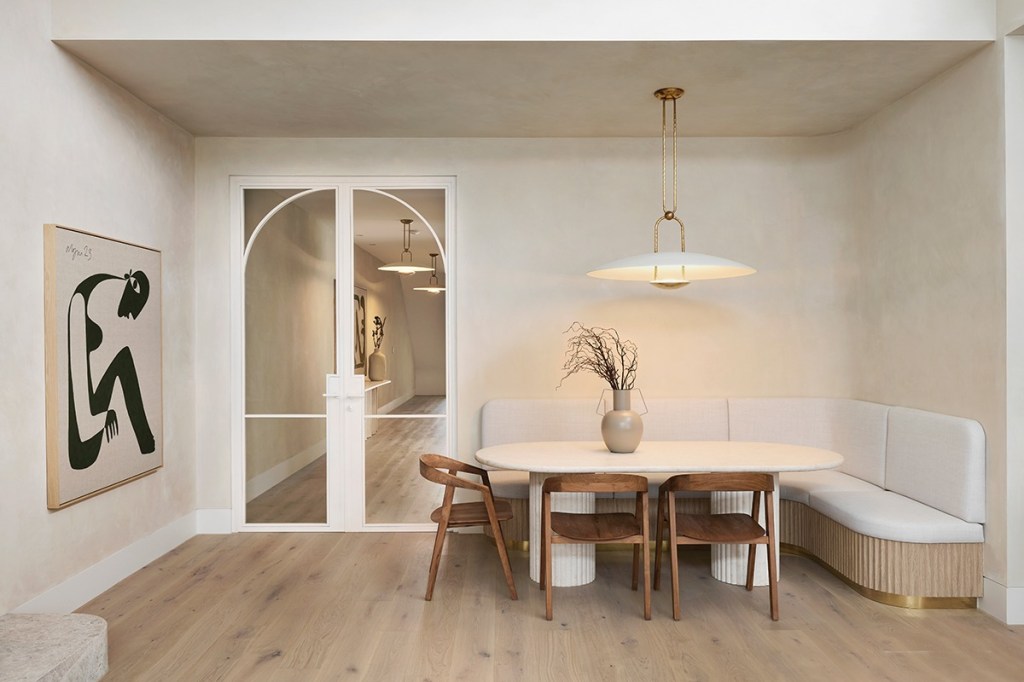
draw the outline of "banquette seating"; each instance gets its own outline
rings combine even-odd
[[[803,554],[819,561],[864,595],[881,602],[910,607],[974,606],[981,593],[985,510],[985,436],[978,421],[913,409],[847,399],[823,398],[733,398],[727,399],[649,399],[644,417],[644,440],[724,440],[778,442],[825,448],[844,455],[844,464],[837,470],[781,473],[779,537],[784,551]],[[484,404],[481,420],[481,443],[484,447],[506,443],[549,440],[599,440],[599,417],[595,412],[596,401],[569,399],[497,399]],[[529,538],[528,473],[496,470],[490,475],[495,497],[510,500],[516,516],[504,532],[507,542],[522,544]],[[683,500],[683,510],[707,511],[707,499],[698,496]],[[598,496],[597,511],[617,509],[628,501]],[[669,475],[646,474],[655,500],[658,487]]]

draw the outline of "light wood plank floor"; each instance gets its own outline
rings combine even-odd
[[[446,454],[446,421],[429,419],[379,419],[377,431],[365,443],[365,485],[366,517],[367,523],[428,523],[430,512],[441,503],[443,489],[419,476],[418,455],[428,452]],[[327,460],[324,455],[248,503],[246,513],[248,523],[326,523]],[[440,414],[444,412],[445,400],[444,396],[417,396],[399,406],[392,414]]]
[[[426,453],[447,454],[446,419],[380,419],[378,431],[366,441],[365,462],[366,480],[365,485],[366,523],[428,523],[430,512],[442,502],[444,488],[421,477],[419,473],[419,455]],[[417,396],[399,406],[392,414],[438,414],[444,411],[445,400],[444,396]]]
[[[861,597],[808,559],[783,556],[780,622],[769,620],[766,587],[751,592],[710,578],[709,554],[704,548],[682,552],[683,621],[672,621],[667,585],[653,595],[653,621],[642,620],[641,594],[629,590],[630,552],[599,552],[597,581],[585,587],[555,589],[553,622],[544,621],[543,593],[528,578],[526,553],[511,553],[520,599],[509,601],[493,545],[481,534],[449,535],[433,602],[422,601],[433,536],[426,534],[324,534],[198,535],[80,609],[106,618],[109,624],[109,682],[124,680],[194,681],[391,680],[799,680],[857,681],[1020,680],[1024,675],[1024,629],[1008,627],[976,610],[916,611],[885,606]]]

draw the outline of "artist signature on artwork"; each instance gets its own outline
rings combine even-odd
[[[92,260],[92,249],[88,246],[79,247],[73,244],[68,244],[65,249],[65,252],[71,255],[71,260],[74,261],[78,258],[82,258],[88,261]]]

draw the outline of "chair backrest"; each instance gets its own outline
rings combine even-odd
[[[425,454],[420,456],[420,475],[426,479],[444,486],[451,486],[484,492],[490,492],[489,482],[486,471],[473,465],[438,454]],[[481,483],[477,483],[464,478],[460,478],[455,474],[448,472],[461,472],[475,474],[481,477]]]
[[[648,490],[648,481],[646,477],[630,474],[571,474],[549,477],[544,481],[543,493],[573,492],[642,492],[646,494]]]
[[[774,492],[774,480],[772,475],[764,473],[728,472],[721,473],[680,474],[672,477],[666,481],[667,489],[674,491],[757,491]]]

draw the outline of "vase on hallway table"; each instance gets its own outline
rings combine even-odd
[[[642,416],[631,408],[631,391],[614,389],[612,393],[612,409],[605,412],[601,424],[602,437],[607,448],[613,453],[631,453],[636,450],[642,438],[643,432]]]
[[[377,349],[368,356],[368,376],[371,381],[381,381],[386,379],[387,373],[387,359],[385,354]]]

